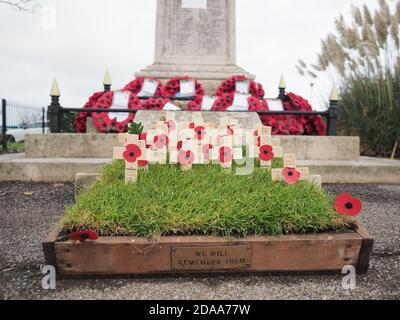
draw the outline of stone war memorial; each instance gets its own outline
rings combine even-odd
[[[202,1],[169,1],[157,0],[156,48],[154,64],[137,73],[136,77],[154,77],[165,82],[177,76],[188,75],[202,82],[207,93],[213,94],[222,81],[234,75],[244,75],[252,81],[255,77],[236,65],[236,10],[235,1],[224,0]]]

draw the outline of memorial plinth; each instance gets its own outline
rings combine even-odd
[[[236,74],[243,74],[251,79],[255,77],[236,65],[236,35],[235,0],[189,1],[184,2],[190,5],[185,7],[182,0],[157,0],[157,14],[155,63],[135,75],[158,78],[164,82],[174,77],[188,75],[201,81],[207,93],[213,94],[222,81]],[[199,2],[206,6],[201,8],[197,7]]]
[[[220,112],[204,111],[200,113],[205,121],[206,122],[218,122],[218,119],[226,117],[230,117],[237,120],[239,125],[241,129],[250,130],[257,126],[261,126],[262,124],[257,113],[253,112]],[[135,122],[141,122],[145,128],[149,128],[151,123],[153,123],[159,119],[160,115],[160,111],[147,111],[138,111],[135,118]],[[191,121],[192,116],[192,112],[175,112],[176,119],[180,122]]]

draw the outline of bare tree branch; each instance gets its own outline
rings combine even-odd
[[[0,0],[0,5],[7,5],[11,7],[16,10],[28,12],[35,12],[40,6],[40,4],[36,1],[38,0]]]

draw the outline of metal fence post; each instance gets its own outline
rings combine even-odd
[[[279,87],[279,94],[278,99],[283,100],[285,99],[286,95],[286,82],[283,75],[282,76],[280,80]]]
[[[54,80],[52,85],[51,94],[50,92],[51,99],[51,103],[49,107],[48,108],[50,127],[50,132],[53,133],[60,133],[61,131],[61,106],[59,102],[60,94],[57,82]]]
[[[46,119],[45,117],[45,113],[46,111],[44,107],[42,109],[42,133],[44,134],[46,130],[45,131],[46,126],[45,119]]]
[[[328,135],[331,136],[336,136],[337,134],[337,121],[339,116],[338,103],[339,100],[337,92],[336,87],[333,88],[329,101],[330,100],[328,115]]]
[[[2,144],[3,152],[6,152],[7,150],[7,140],[6,136],[7,132],[7,122],[6,118],[7,114],[6,113],[6,109],[7,103],[5,99],[2,99],[2,135],[3,139]]]

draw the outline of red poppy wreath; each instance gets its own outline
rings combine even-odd
[[[206,94],[202,86],[198,81],[186,76],[183,77],[176,77],[168,81],[164,88],[164,95],[167,97],[173,97],[180,92],[180,82],[181,80],[185,81],[189,81],[194,80],[195,82],[195,93],[194,100],[199,99],[197,98],[202,97]]]
[[[141,109],[146,110],[162,110],[167,103],[172,102],[170,99],[158,97],[151,97],[151,98],[144,100],[142,103]]]
[[[220,97],[215,101],[213,106],[212,109],[214,111],[226,111],[233,105],[234,101],[234,94],[226,94],[221,97]],[[248,111],[258,111],[260,112],[269,110],[268,105],[266,100],[261,100],[252,96],[248,96],[247,100],[249,107]]]
[[[265,95],[265,92],[261,84],[254,81],[251,81],[245,76],[243,75],[236,75],[222,82],[220,86],[217,90],[216,95],[220,97],[225,96],[223,95],[229,94],[233,95],[235,93],[236,89],[236,82],[239,81],[250,81],[250,82],[249,89],[249,93],[254,97],[259,99],[263,99]]]
[[[92,115],[87,112],[79,112],[74,120],[73,125],[73,127],[76,133],[86,133],[87,131],[87,120],[90,115]],[[87,103],[83,106],[83,109],[92,109],[96,103],[105,92],[97,92],[92,95],[89,99]]]
[[[272,115],[259,115],[261,120],[264,125],[271,126],[273,135],[321,135],[326,135],[326,125],[324,119],[320,116],[310,116],[302,115],[298,116]],[[313,111],[312,107],[307,100],[293,93],[288,93],[286,97],[282,102],[285,111]]]
[[[127,131],[127,125],[135,119],[135,113],[129,113],[125,119],[119,122],[116,118],[110,118],[110,114],[107,112],[102,112],[100,113],[93,113],[93,118],[94,124],[97,130],[102,133],[109,132],[114,132],[123,133]],[[113,102],[114,91],[110,91],[112,92],[107,92],[98,100],[94,106],[94,109],[111,109]],[[141,107],[141,102],[137,96],[130,94],[128,104],[128,109],[139,110]]]
[[[163,96],[164,95],[164,91],[163,86],[160,80],[153,78],[138,77],[129,83],[124,87],[124,90],[129,91],[134,95],[137,96],[142,90],[144,82],[146,79],[158,82],[158,85],[154,94],[154,96],[159,97]]]

